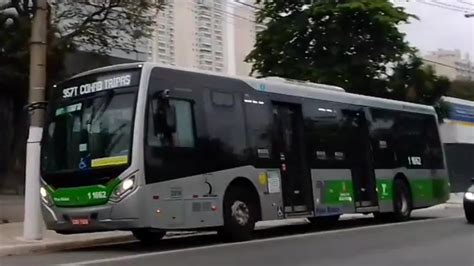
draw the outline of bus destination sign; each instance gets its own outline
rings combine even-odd
[[[132,74],[123,74],[122,75],[110,77],[111,78],[102,79],[92,82],[80,84],[73,86],[67,87],[62,90],[64,99],[74,97],[81,96],[101,91],[118,88],[131,86],[132,80]]]

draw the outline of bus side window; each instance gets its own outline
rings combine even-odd
[[[423,135],[425,140],[424,154],[425,160],[425,164],[426,168],[439,169],[443,169],[443,157],[438,128],[435,116],[427,116],[424,120],[424,124],[423,128],[425,131]]]
[[[190,148],[195,146],[195,140],[192,105],[191,102],[183,100],[171,99],[162,100],[153,98],[150,102],[150,109],[148,117],[148,145],[156,147],[183,147]]]
[[[341,112],[342,105],[337,103],[317,100],[311,100],[305,107],[305,135],[307,146],[307,156],[310,158],[312,167],[321,169],[330,168],[347,168],[349,163],[347,149],[348,131],[344,124],[345,120]]]
[[[424,115],[412,113],[397,113],[396,121],[393,132],[394,132],[395,143],[398,165],[410,168],[423,168],[426,164],[426,158],[424,155],[425,143],[426,139],[423,135],[424,131],[423,126],[423,121]]]
[[[394,130],[395,120],[396,116],[396,112],[389,110],[385,110],[381,109],[371,108],[371,114],[372,120],[370,126],[370,131],[375,168],[391,168],[395,167],[395,160],[396,158],[394,148],[395,148],[393,135],[395,131]]]

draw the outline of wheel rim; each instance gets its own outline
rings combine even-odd
[[[237,223],[242,226],[245,226],[249,221],[250,214],[249,210],[247,206],[244,202],[240,201],[235,201],[231,207],[232,215],[232,216]]]

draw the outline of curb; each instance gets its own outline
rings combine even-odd
[[[131,235],[126,235],[124,236],[113,236],[71,241],[60,241],[48,243],[43,243],[39,241],[37,243],[33,242],[25,242],[25,244],[13,245],[0,248],[0,257],[10,256],[31,253],[50,251],[57,251],[80,248],[91,247],[106,244],[116,244],[122,242],[126,242],[134,240],[134,237]]]
[[[63,251],[67,250],[101,246],[107,244],[118,244],[127,242],[138,241],[131,234],[129,235],[111,236],[107,236],[71,241],[59,241],[47,243],[44,243],[40,241],[24,241],[24,244],[13,245],[4,247],[0,247],[0,257],[22,255],[32,253]],[[193,231],[179,231],[177,232],[169,232],[164,238],[174,238],[200,234]]]

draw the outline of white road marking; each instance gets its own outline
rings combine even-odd
[[[255,243],[260,243],[283,240],[290,239],[304,238],[319,235],[324,235],[342,233],[356,231],[360,231],[377,228],[381,228],[393,226],[420,223],[462,218],[465,216],[454,216],[452,217],[443,217],[443,218],[416,220],[412,221],[383,224],[367,226],[352,228],[309,233],[300,234],[270,238],[253,240],[244,242],[230,243],[217,244],[191,248],[177,249],[176,250],[160,251],[143,254],[129,255],[117,257],[101,259],[86,261],[63,264],[58,264],[64,266],[97,264],[127,260],[171,254],[182,252],[186,252],[203,250],[222,247],[237,246]]]

